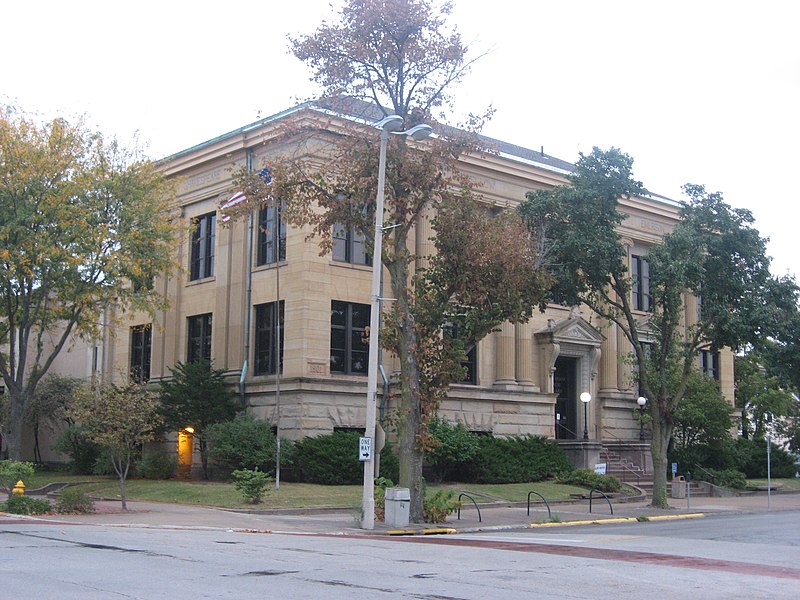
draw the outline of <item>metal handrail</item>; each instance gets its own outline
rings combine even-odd
[[[710,483],[714,484],[716,477],[715,475],[706,469],[699,465],[695,463],[694,468],[703,472],[709,476],[710,478]]]
[[[459,504],[457,513],[457,517],[460,521],[461,505],[461,498],[466,497],[470,499],[477,510],[479,522],[483,522],[482,521],[480,510],[476,502],[473,497],[465,493],[461,493],[457,500]]]
[[[592,513],[592,501],[594,492],[597,492],[603,496],[607,501],[610,509],[611,515],[613,515],[613,507],[608,497],[605,493],[601,491],[593,488],[590,492],[589,501],[589,513]]]
[[[628,472],[633,474],[636,477],[637,485],[641,479],[642,475],[638,472],[636,470],[632,469],[626,465],[621,464],[620,466],[624,472]],[[627,481],[624,478],[623,481]]]
[[[551,516],[551,510],[547,501],[542,494],[532,490],[528,492],[527,501],[527,516],[530,516],[531,498],[531,494],[535,494],[540,497],[545,504],[547,508],[548,512],[548,518],[552,517]]]
[[[613,433],[607,430],[603,433],[613,438],[623,447],[630,450],[634,450],[634,444],[628,440],[624,440]],[[631,473],[636,476],[637,484],[641,479],[641,474],[625,465],[621,465],[623,471]],[[604,446],[600,450],[605,453],[607,460],[608,460],[609,449]],[[647,475],[646,468],[646,463],[642,467],[643,474]]]

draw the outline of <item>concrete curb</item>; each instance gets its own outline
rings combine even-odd
[[[531,528],[538,528],[568,526],[591,525],[600,525],[633,522],[645,522],[663,520],[673,520],[699,518],[706,517],[705,513],[687,513],[683,514],[646,516],[636,517],[615,517],[602,519],[582,520],[567,521],[554,523],[535,523],[530,525]]]

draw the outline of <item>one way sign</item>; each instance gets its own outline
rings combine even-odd
[[[359,442],[359,460],[364,462],[372,460],[372,438],[368,437],[360,437]]]

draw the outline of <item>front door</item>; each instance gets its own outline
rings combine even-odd
[[[578,439],[577,382],[577,370],[578,362],[577,358],[560,357],[556,359],[554,378],[554,391],[557,396],[555,408],[555,425],[556,439]]]

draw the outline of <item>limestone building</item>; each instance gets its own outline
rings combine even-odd
[[[291,120],[325,120],[334,128],[338,118],[314,103],[307,103],[185,150],[163,161],[167,174],[180,180],[177,212],[186,232],[176,251],[183,270],[172,279],[155,281],[171,304],[153,323],[139,315],[126,315],[127,323],[105,350],[105,370],[117,379],[132,372],[154,381],[169,376],[169,367],[199,357],[211,358],[215,366],[226,370],[252,415],[280,424],[281,434],[290,438],[365,427],[367,349],[361,335],[370,318],[371,268],[361,240],[350,231],[335,232],[332,252],[321,256],[317,242],[307,239],[309,232],[279,224],[272,208],[223,226],[219,205],[231,196],[233,167],[250,161],[257,169],[286,143],[280,137],[281,125]],[[577,464],[588,465],[597,460],[602,445],[638,459],[649,454],[640,443],[635,390],[626,356],[630,347],[622,334],[586,310],[552,305],[525,324],[505,324],[470,350],[467,380],[453,386],[439,413],[447,419],[464,423],[468,430],[502,436],[531,433],[559,440]],[[480,194],[489,206],[512,207],[524,199],[527,191],[564,184],[573,165],[536,151],[497,142],[498,153],[464,156],[461,167],[483,185]],[[647,286],[647,250],[677,222],[678,205],[666,198],[651,196],[624,200],[621,207],[627,215],[620,232],[628,247],[631,272],[638,274],[639,286]],[[698,357],[698,363],[717,377],[726,396],[732,399],[733,359],[729,351],[719,355]],[[417,254],[425,255],[431,246],[429,222],[421,222],[416,229]],[[397,365],[385,354],[382,366],[389,380]],[[647,291],[639,287],[635,301],[644,314]],[[274,336],[281,335],[281,357],[275,359]],[[382,394],[378,403],[383,412],[393,408]],[[688,297],[686,315],[697,314],[693,299]],[[583,391],[592,395],[586,407],[579,399]],[[279,383],[275,372],[282,363]]]

